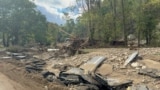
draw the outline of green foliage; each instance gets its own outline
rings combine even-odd
[[[10,44],[15,45],[24,45],[28,43],[34,42],[47,45],[51,45],[56,44],[56,41],[65,41],[66,38],[74,37],[85,38],[89,38],[89,40],[98,40],[102,42],[102,46],[114,40],[123,40],[127,43],[126,37],[130,34],[136,34],[138,41],[146,39],[148,45],[160,46],[160,35],[159,37],[160,31],[156,27],[160,22],[160,11],[159,13],[160,7],[160,0],[77,0],[77,5],[82,6],[83,11],[82,16],[78,17],[77,20],[74,20],[69,17],[69,13],[64,13],[66,19],[66,23],[60,27],[56,24],[51,23],[47,22],[45,16],[40,13],[36,8],[34,4],[28,0],[0,0],[0,34],[3,41],[3,46],[9,46]],[[73,12],[76,6],[69,7]],[[66,34],[60,30],[62,30],[69,34]]]
[[[3,33],[3,42],[4,46],[9,46],[9,44],[16,45],[23,45],[28,43],[34,41],[38,43],[45,44],[47,43],[47,36],[46,38],[47,28],[48,28],[45,16],[40,13],[36,8],[36,7],[33,3],[28,0],[0,0],[0,32]]]
[[[143,19],[144,25],[144,29],[143,31],[148,45],[152,45],[157,42],[156,41],[155,39],[160,39],[156,37],[155,36],[156,28],[156,24],[157,26],[160,21],[159,19],[160,15],[160,11],[159,13],[160,7],[160,1],[158,0],[150,0],[150,2],[147,2],[144,6],[143,8],[143,12],[142,12],[144,16]]]
[[[49,23],[48,24],[47,36],[47,40],[48,44],[55,45],[57,41],[58,37],[59,26],[57,24]]]
[[[70,26],[69,24],[66,24],[64,28],[71,28],[73,29],[70,29],[69,33],[74,33],[78,36],[80,37],[84,37],[86,35],[82,34],[85,32],[88,37],[108,43],[113,40],[125,40],[126,36],[130,34],[133,34],[137,36],[138,41],[146,39],[148,45],[160,43],[159,40],[160,39],[159,35],[159,31],[156,30],[156,26],[160,21],[159,16],[160,18],[160,11],[159,13],[160,7],[160,0],[77,0],[77,2],[83,4],[79,6],[84,9],[84,12],[81,17],[79,17],[77,22],[71,27]]]

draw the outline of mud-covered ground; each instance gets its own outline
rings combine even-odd
[[[134,67],[134,65],[129,64],[126,68],[122,68],[125,61],[129,56],[129,55],[138,50],[130,50],[127,48],[103,48],[101,49],[85,49],[84,51],[89,53],[83,54],[81,54],[69,57],[58,58],[54,58],[54,57],[50,59],[47,58],[54,56],[53,52],[33,53],[32,54],[33,56],[41,59],[45,61],[46,63],[44,70],[47,70],[56,74],[58,74],[60,69],[65,69],[63,68],[56,68],[58,64],[60,66],[64,66],[78,67],[90,59],[95,56],[104,56],[107,58],[103,63],[96,71],[96,73],[99,73],[104,76],[117,79],[121,81],[126,80],[133,80],[133,84],[135,85],[140,84],[146,85],[147,86],[153,90],[159,90],[160,88],[160,83],[159,79],[150,77],[151,76],[143,75],[139,75],[138,72],[139,68],[144,67],[154,68],[160,70],[160,48],[142,48],[138,49],[139,53],[138,58],[132,63],[137,63],[142,65],[139,67]],[[49,82],[44,79],[43,78],[40,73],[30,73],[26,72],[24,64],[21,60],[7,59],[4,59],[0,60],[0,90],[59,90],[54,88],[63,88],[60,90],[65,90],[69,89],[64,86],[65,85],[58,84],[54,82]],[[69,88],[73,88],[72,84]],[[1,57],[6,55],[4,54],[5,55],[1,55]]]
[[[132,63],[136,63],[135,62],[142,65],[140,68],[142,67],[153,68],[160,70],[160,48],[142,48],[135,50],[130,50],[127,48],[105,48],[101,49],[89,49],[84,51],[90,52],[86,54],[74,55],[76,56],[68,57],[63,59],[59,58],[55,58],[51,59],[48,61],[48,65],[46,68],[50,71],[55,72],[58,70],[51,68],[55,65],[58,64],[62,65],[67,64],[76,67],[80,66],[82,64],[93,57],[98,56],[104,56],[108,59],[105,61],[104,61],[102,65],[97,69],[96,73],[99,73],[104,76],[117,79],[123,82],[123,80],[133,80],[133,84],[136,85],[146,85],[154,90],[159,90],[160,88],[160,81],[159,79],[150,77],[146,75],[139,75],[138,72],[139,68],[137,67],[132,67],[130,63],[126,68],[123,68],[124,63],[130,55],[131,54],[136,51],[140,51],[139,52],[138,58]]]
[[[8,63],[4,61],[0,61],[0,90],[44,90],[44,86],[41,83],[37,82],[30,77],[26,77],[28,76],[26,75],[24,69],[11,64],[12,63]]]

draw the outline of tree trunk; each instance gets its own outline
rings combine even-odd
[[[117,35],[116,32],[117,34],[116,30],[117,32],[116,28],[117,30],[116,25],[117,27],[116,22],[116,0],[113,0],[113,11],[114,13],[113,18],[113,22],[114,34],[114,39],[116,40]]]
[[[94,32],[92,28],[92,22],[91,24],[92,21],[91,20],[92,18],[90,14],[91,14],[91,10],[90,12],[91,8],[91,4],[90,0],[89,0],[87,4],[88,10],[88,28],[90,33],[90,37],[89,41],[91,45],[93,44],[93,40]]]
[[[140,25],[141,21],[141,15],[142,13],[141,8],[142,4],[142,0],[140,0],[139,9],[140,10],[139,13],[139,18],[138,25],[139,23],[138,28],[138,47],[140,47],[140,36],[141,38],[140,33],[141,33],[140,29],[141,29],[140,27],[141,23]]]
[[[6,34],[6,47],[9,47],[9,40],[10,38],[8,34]]]
[[[124,0],[121,0],[122,9],[122,13],[123,21],[122,19],[123,24],[122,22],[123,26],[123,28],[124,36],[125,46],[127,46],[127,34],[125,22],[126,21],[125,18],[125,12],[124,8],[125,10],[124,5]]]
[[[13,46],[14,45],[18,45],[19,39],[18,34],[14,34]]]
[[[149,45],[149,41],[148,32],[148,30],[145,36],[146,36],[146,45]]]
[[[149,30],[149,34],[148,39],[149,37],[149,43],[147,44],[151,45],[152,36],[152,32],[153,31]]]
[[[3,46],[6,47],[6,43],[5,34],[3,31],[2,35],[3,33],[3,40],[2,38],[3,44]]]
[[[112,12],[113,20],[112,25],[111,23],[112,28],[111,29],[113,32],[113,37],[115,41],[116,39],[116,35],[117,37],[116,32],[116,15],[115,17],[116,13],[116,9],[115,5],[116,7],[115,0],[109,0],[110,2],[110,7]]]

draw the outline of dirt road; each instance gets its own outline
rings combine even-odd
[[[4,74],[0,73],[0,90],[27,90],[25,88],[18,83],[10,79],[6,76]]]
[[[44,87],[44,85],[35,81],[34,78],[30,78],[26,76],[23,70],[23,69],[20,68],[15,66],[16,65],[12,65],[12,64],[1,61],[0,62],[0,90],[45,90]]]

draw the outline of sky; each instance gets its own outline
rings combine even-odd
[[[59,24],[64,24],[66,20],[66,18],[64,16],[63,12],[65,12],[69,13],[70,18],[75,19],[79,16],[80,16],[82,11],[81,10],[80,8],[77,8],[72,11],[68,9],[67,8],[67,7],[72,6],[76,6],[77,4],[76,5],[76,0],[36,0],[32,1],[36,4],[38,10],[40,10],[42,14],[46,16],[47,20],[47,21],[52,22]]]

